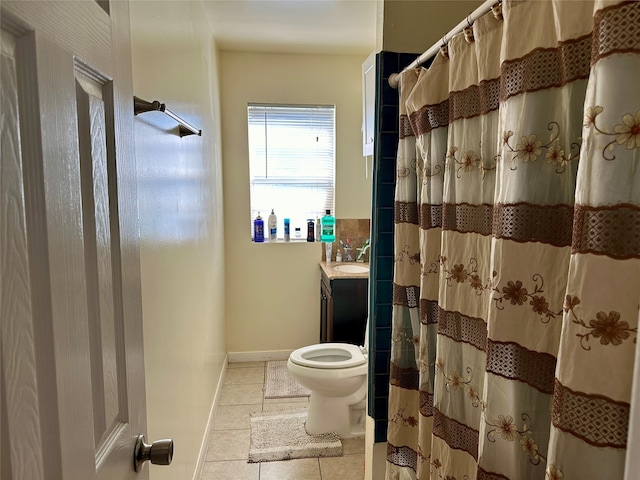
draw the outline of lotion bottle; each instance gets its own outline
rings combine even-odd
[[[276,241],[277,237],[277,217],[274,212],[274,209],[272,209],[271,213],[268,218],[269,240],[272,241]]]

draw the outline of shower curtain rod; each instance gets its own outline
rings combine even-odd
[[[481,5],[445,35],[442,39],[427,50],[409,65],[403,69],[401,73],[424,64],[430,58],[437,54],[441,46],[445,45],[452,37],[462,32],[467,27],[480,17],[491,10],[493,6],[501,3],[501,0],[485,0],[485,2]],[[394,73],[390,75],[388,82],[390,86],[394,88],[398,88],[399,78],[399,73]]]

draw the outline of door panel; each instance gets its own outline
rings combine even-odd
[[[2,322],[2,416],[12,417],[17,394],[30,380],[34,406],[17,418],[7,442],[2,441],[2,453],[9,452],[10,464],[0,466],[0,472],[11,471],[12,478],[75,479],[120,479],[147,478],[147,468],[137,475],[133,468],[133,454],[136,436],[146,431],[137,223],[135,160],[133,154],[133,121],[127,2],[64,1],[1,2],[2,28],[14,36],[14,55],[2,55],[2,62],[15,64],[15,82],[2,73],[3,110],[13,96],[17,99],[12,129],[3,125],[1,172],[2,224],[0,251],[3,255],[2,274],[7,270],[17,279],[25,271],[20,292],[24,299],[20,317],[14,314],[16,295],[0,283]],[[24,252],[19,263],[4,263],[4,252],[21,238]],[[22,159],[5,178],[10,164],[4,150],[17,151],[13,144],[21,146]],[[19,196],[23,190],[22,224],[19,215],[3,207]],[[14,349],[18,329],[23,333],[26,355]],[[4,367],[22,362],[26,365],[21,371]],[[28,427],[29,431],[14,439],[13,432]],[[23,444],[31,431],[29,451]]]
[[[109,88],[106,82],[93,79],[76,71],[76,89],[82,194],[84,246],[90,345],[91,370],[93,397],[94,438],[98,458],[105,445],[105,441],[126,422],[126,388],[120,388],[120,383],[124,378],[122,312],[117,309],[116,300],[121,283],[114,284],[112,265],[114,261],[111,232],[112,217],[117,223],[117,210],[112,212],[109,203],[109,183],[107,163],[107,148],[106,110],[112,110],[114,105],[105,105],[103,89]]]
[[[39,424],[38,386],[35,369],[36,360],[29,264],[25,223],[25,198],[23,184],[22,161],[18,124],[18,93],[15,52],[15,37],[3,29],[1,34],[0,61],[0,149],[0,313],[1,323],[0,340],[1,362],[3,366],[0,391],[1,423],[0,478],[20,478],[43,479],[42,446]]]

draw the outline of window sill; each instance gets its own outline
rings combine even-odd
[[[290,241],[285,241],[285,240],[281,238],[273,241],[266,240],[263,242],[255,242],[251,238],[251,242],[258,245],[263,244],[308,244],[319,244],[322,242],[308,242],[307,243],[306,238],[295,239],[293,238],[292,237]]]

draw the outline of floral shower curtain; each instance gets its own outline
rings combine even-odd
[[[400,84],[400,123],[395,210],[395,258],[392,354],[390,378],[387,479],[507,480],[548,479],[623,479],[640,298],[640,2],[598,1],[509,1],[474,23],[472,37],[455,36],[429,68],[402,73]]]

